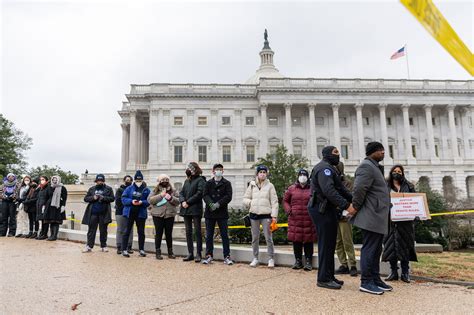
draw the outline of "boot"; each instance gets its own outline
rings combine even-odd
[[[340,266],[335,272],[335,274],[348,274],[350,273],[349,268],[345,265],[340,265]]]
[[[196,263],[200,263],[202,259],[202,257],[200,253],[198,253],[195,258],[194,260]]]
[[[387,278],[384,279],[387,281],[398,281],[399,277],[398,279],[398,274],[397,270],[392,270],[390,274]]]
[[[177,257],[173,254],[173,250],[174,249],[170,248],[168,250],[168,258],[170,259],[174,259]]]
[[[292,269],[299,270],[297,269],[301,269],[303,268],[303,264],[301,258],[296,258],[294,265],[293,264]]]
[[[31,238],[31,237],[33,234],[33,232],[29,232],[25,237],[26,238]]]
[[[20,238],[24,235],[22,234],[19,234],[15,235],[15,238]]]
[[[56,225],[51,226],[51,235],[49,239],[47,240],[52,241],[56,241],[58,236],[59,230],[59,224],[54,224]]]
[[[38,235],[38,233],[37,232],[33,232],[30,238],[32,239],[36,239]]]
[[[39,235],[38,240],[43,240],[48,238],[47,233],[48,235],[49,225],[50,224],[44,223],[43,222],[42,228],[40,233],[40,237]]]
[[[187,262],[190,261],[194,260],[194,255],[192,254],[187,254],[189,255],[184,258],[183,257],[183,261]]]
[[[410,283],[411,279],[410,281],[409,273],[407,272],[402,272],[401,275],[401,279],[403,282]]]
[[[156,252],[156,259],[159,260],[163,260],[163,258],[161,254],[161,249],[157,249]]]
[[[304,270],[307,271],[311,271],[313,269],[312,264],[312,258],[308,258],[310,257],[306,258],[305,257],[305,261]]]

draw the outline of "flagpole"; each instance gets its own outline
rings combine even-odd
[[[405,50],[406,60],[407,72],[408,76],[408,80],[410,80],[410,74],[409,70],[408,55],[407,44],[405,44]]]

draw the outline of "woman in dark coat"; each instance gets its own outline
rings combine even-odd
[[[307,207],[311,195],[311,191],[309,183],[309,172],[303,169],[298,172],[298,178],[296,183],[290,186],[284,195],[283,203],[284,209],[288,217],[288,240],[293,242],[294,253],[295,257],[295,263],[292,268],[295,269],[299,269],[303,268],[302,255],[303,248],[304,248],[305,258],[304,270],[308,271],[312,270],[312,258],[314,249],[314,242],[316,239],[316,233],[314,225],[309,215]]]
[[[37,212],[36,205],[38,197],[39,189],[38,185],[39,183],[39,179],[31,179],[30,187],[28,191],[25,199],[23,202],[25,212],[28,214],[29,224],[29,232],[26,236],[26,238],[36,238],[38,234],[39,227],[39,223],[36,217]]]
[[[187,245],[188,249],[188,256],[183,259],[183,261],[192,261],[193,259],[197,263],[201,261],[202,257],[202,240],[201,221],[203,214],[203,194],[206,182],[205,177],[201,176],[202,171],[198,164],[194,162],[188,164],[185,172],[187,177],[179,194],[180,210],[179,214],[183,217],[185,225]],[[197,251],[196,257],[194,255],[193,232],[193,225],[196,233]]]
[[[400,260],[402,270],[401,275],[401,280],[405,282],[410,282],[409,273],[409,261],[417,261],[417,257],[415,249],[415,240],[414,221],[401,221],[395,222],[391,221],[388,234],[384,237],[384,249],[382,257],[382,261],[386,261],[390,262],[391,270],[391,274],[384,280],[391,281],[398,280],[398,269],[397,264]],[[402,165],[394,165],[389,173],[388,184],[391,192],[402,193],[415,193],[415,188],[405,177],[404,169]]]
[[[43,219],[45,224],[50,224],[51,230],[50,237],[46,240],[51,241],[56,241],[58,235],[59,229],[59,225],[63,223],[66,218],[65,211],[65,207],[67,199],[67,190],[61,182],[61,178],[57,175],[53,175],[51,179],[50,189],[51,191],[44,213]]]
[[[41,222],[41,230],[36,239],[41,240],[47,239],[47,236],[49,228],[49,224],[44,222],[44,215],[45,211],[48,206],[48,203],[52,194],[51,188],[49,184],[49,178],[46,176],[40,176],[40,182],[38,190],[38,196],[36,204],[36,216],[38,223]]]

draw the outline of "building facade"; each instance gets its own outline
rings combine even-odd
[[[122,150],[120,175],[131,174],[139,168],[152,185],[159,173],[168,173],[179,189],[185,179],[185,169],[188,162],[195,161],[201,165],[207,178],[211,175],[211,166],[220,161],[225,167],[225,176],[232,181],[234,189],[234,206],[239,207],[247,183],[255,174],[251,167],[259,157],[272,152],[280,144],[285,145],[291,153],[307,157],[312,165],[320,161],[322,148],[330,143],[340,148],[347,173],[353,174],[358,164],[365,156],[365,145],[371,141],[381,141],[386,149],[385,170],[395,163],[405,164],[408,179],[414,182],[421,180],[428,181],[432,188],[442,192],[449,187],[456,187],[457,198],[474,197],[474,81],[436,80],[337,79],[307,78],[287,78],[274,67],[272,51],[266,39],[260,55],[262,65],[245,84],[170,84],[164,83],[140,85],[132,84],[130,92],[118,113],[122,119]]]

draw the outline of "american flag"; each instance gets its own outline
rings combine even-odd
[[[390,58],[392,60],[397,59],[403,56],[405,56],[405,46],[395,52]]]

